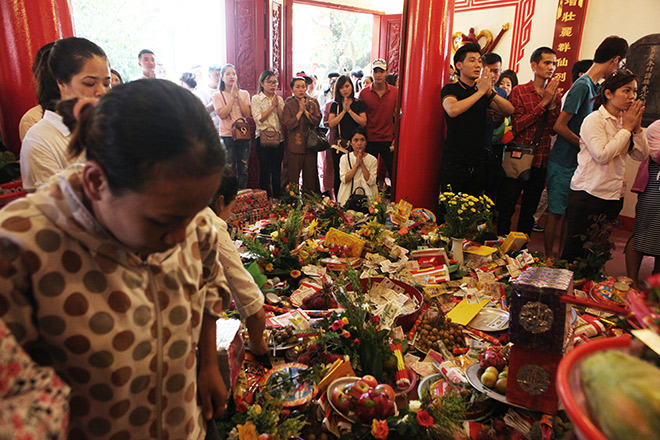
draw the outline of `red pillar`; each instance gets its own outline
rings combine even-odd
[[[0,5],[0,22],[2,28],[0,42],[0,125],[3,141],[10,150],[18,154],[20,147],[18,125],[23,114],[36,104],[34,85],[31,69],[34,56],[40,47],[49,42],[66,37],[73,36],[73,25],[69,0],[1,0]]]
[[[407,0],[404,7],[402,41],[404,54],[402,78],[401,109],[397,148],[395,156],[396,165],[395,174],[395,200],[405,199],[417,207],[432,209],[436,208],[439,189],[439,174],[442,146],[444,139],[444,117],[440,98],[442,86],[447,82],[451,53],[450,47],[454,5],[454,0]]]

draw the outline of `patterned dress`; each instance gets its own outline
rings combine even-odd
[[[38,364],[51,366],[72,388],[69,438],[130,439],[160,438],[165,439],[204,439],[206,425],[197,402],[196,352],[204,312],[218,317],[228,300],[226,284],[217,253],[218,236],[207,211],[202,211],[189,224],[185,240],[169,251],[151,255],[144,260],[132,253],[101,227],[82,202],[81,166],[75,166],[54,177],[35,193],[7,205],[0,213],[0,318],[5,321],[18,341]]]
[[[636,213],[634,225],[634,250],[645,255],[660,256],[660,165],[653,160],[649,160],[649,180],[644,192],[639,194],[636,209]]]

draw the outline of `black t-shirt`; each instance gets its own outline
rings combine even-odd
[[[359,124],[352,118],[350,114],[346,113],[343,117],[339,124],[341,133],[341,138],[347,140],[351,140]],[[351,110],[358,115],[366,112],[366,104],[362,101],[355,99],[351,105]],[[343,103],[332,102],[330,109],[330,114],[336,115],[343,110]]]
[[[445,119],[447,127],[447,133],[443,149],[443,160],[464,164],[471,164],[487,160],[487,145],[485,145],[486,113],[490,103],[486,94],[466,111],[457,117],[450,117],[445,110]],[[441,100],[448,96],[453,96],[460,101],[469,97],[477,92],[477,86],[471,87],[459,81],[458,82],[445,85],[441,90]]]

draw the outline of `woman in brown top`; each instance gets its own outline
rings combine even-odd
[[[303,180],[302,191],[307,192],[320,192],[320,187],[317,168],[317,151],[306,150],[306,142],[309,129],[319,124],[321,120],[321,114],[319,105],[316,99],[309,97],[306,93],[306,84],[304,78],[296,77],[291,80],[291,87],[293,91],[293,96],[289,97],[285,102],[282,119],[288,130],[287,148],[288,174],[289,182],[298,184],[301,170],[303,174]]]

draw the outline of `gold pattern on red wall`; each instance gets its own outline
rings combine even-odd
[[[553,48],[557,54],[557,67],[554,76],[560,79],[559,92],[561,93],[569,89],[572,83],[571,78],[571,72],[572,66],[578,59],[581,40],[586,12],[587,0],[560,0],[558,5],[553,43]]]

